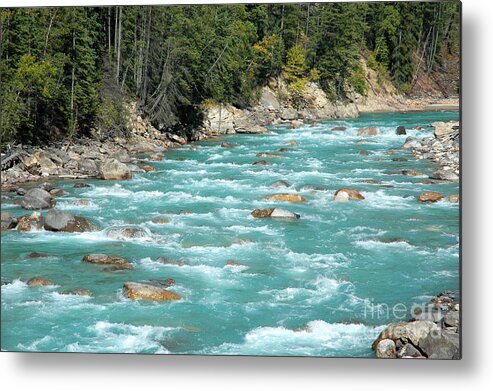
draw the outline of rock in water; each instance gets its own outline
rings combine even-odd
[[[106,229],[106,236],[112,239],[123,240],[135,238],[144,238],[148,237],[148,232],[140,227],[114,227]]]
[[[43,226],[43,217],[40,212],[34,212],[30,215],[24,215],[18,218],[17,230],[20,231],[24,232],[34,230],[40,230]]]
[[[93,254],[89,254],[85,255],[82,259],[82,262],[90,263],[94,264],[103,265],[120,265],[129,264],[129,263],[126,259],[119,257],[112,256],[104,254],[95,253]]]
[[[52,282],[44,278],[38,277],[34,277],[27,281],[27,285],[30,287],[45,286],[50,286],[54,285]]]
[[[257,160],[252,163],[254,165],[269,165],[270,163],[268,161],[264,160]]]
[[[279,180],[275,182],[270,186],[275,187],[290,187],[290,184],[283,180]]]
[[[390,339],[395,341],[400,340],[404,342],[409,342],[418,347],[420,346],[420,341],[425,338],[430,334],[436,334],[440,333],[439,327],[431,321],[425,320],[418,320],[420,321],[404,322],[399,322],[391,324],[384,330],[380,334],[373,344],[372,347],[375,351],[380,341]]]
[[[126,292],[126,296],[133,300],[139,299],[151,301],[165,301],[180,300],[181,296],[176,293],[169,291],[151,284],[132,282],[126,282],[123,286]]]
[[[345,131],[347,128],[343,126],[337,126],[333,128],[332,127],[331,131]]]
[[[360,194],[357,190],[345,188],[340,188],[342,189],[337,190],[334,196],[334,201],[338,202],[342,202],[352,200],[364,200],[365,198],[364,196]]]
[[[1,231],[12,229],[16,227],[18,221],[16,217],[7,212],[1,212]]]
[[[396,129],[396,135],[407,135],[406,130],[404,126],[398,126]]]
[[[45,230],[52,231],[59,231],[72,233],[75,232],[88,232],[93,231],[97,229],[96,225],[85,218],[80,216],[76,216],[66,212],[54,209],[47,212],[45,220],[44,225]]]
[[[282,201],[294,203],[302,202],[306,201],[304,197],[298,194],[278,193],[280,194],[275,194],[266,196],[265,199],[273,201]]]
[[[275,208],[270,208],[266,209],[256,209],[250,213],[255,218],[263,218],[270,217],[274,209]]]
[[[445,197],[440,193],[438,192],[429,191],[431,192],[423,192],[418,198],[420,202],[427,203],[433,203],[439,201]]]
[[[87,188],[91,186],[83,182],[76,182],[73,187],[76,188]]]
[[[281,154],[276,154],[267,152],[256,153],[256,157],[267,158],[282,158],[285,156]]]
[[[270,215],[271,218],[286,219],[291,219],[295,220],[300,218],[300,215],[292,212],[288,210],[280,208],[274,208],[274,209]]]
[[[453,194],[455,195],[451,195],[448,197],[448,201],[451,203],[458,203],[460,202],[460,198],[459,194]]]
[[[456,182],[459,181],[459,176],[456,174],[451,170],[438,170],[429,176],[430,179],[434,179],[439,180]]]
[[[384,340],[379,341],[375,349],[376,357],[379,358],[396,358],[396,346],[395,342],[391,339],[382,339]]]
[[[49,209],[53,207],[56,203],[52,195],[46,191],[38,188],[34,188],[26,192],[26,193],[22,202],[22,208],[29,210],[34,210]]]
[[[363,128],[358,131],[357,134],[359,136],[374,136],[378,135],[378,128],[374,127],[366,127],[368,128]]]
[[[132,178],[132,174],[129,168],[124,164],[115,159],[109,159],[101,168],[101,178],[107,180],[127,180]]]

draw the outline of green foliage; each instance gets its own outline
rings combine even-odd
[[[355,92],[361,95],[366,95],[368,91],[368,85],[366,81],[366,79],[363,68],[360,65],[356,66],[351,77],[351,84],[354,88]]]
[[[390,75],[395,85],[404,93],[410,91],[418,65],[429,73],[440,66],[444,56],[457,56],[459,48],[459,5],[455,2],[376,2],[372,3],[238,4],[227,5],[18,8],[0,10],[0,135],[4,141],[15,139],[24,142],[36,142],[49,139],[55,134],[69,136],[87,133],[95,127],[111,133],[124,130],[126,119],[124,102],[137,101],[139,109],[157,128],[188,133],[200,123],[202,101],[212,100],[247,107],[260,89],[270,78],[284,76],[292,92],[301,94],[310,80],[318,82],[331,99],[346,99],[348,86],[364,95],[368,87],[359,63],[362,53],[369,53],[368,64],[382,80]]]
[[[308,80],[306,76],[307,70],[305,60],[305,56],[303,46],[300,44],[296,44],[288,50],[286,63],[283,67],[283,76],[288,83],[288,87],[294,92],[301,93],[305,90]]]

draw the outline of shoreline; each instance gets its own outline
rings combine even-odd
[[[174,134],[158,131],[147,121],[133,111],[129,120],[129,135],[126,139],[117,137],[109,141],[92,138],[83,138],[75,140],[64,140],[55,142],[50,146],[15,146],[11,154],[1,159],[1,192],[12,191],[16,186],[33,184],[60,179],[70,179],[77,180],[101,178],[100,167],[111,158],[129,166],[132,172],[141,172],[150,167],[140,157],[146,154],[157,160],[163,158],[166,151],[185,145],[192,145],[196,142],[224,135],[239,133],[260,134],[268,132],[265,126],[288,124],[294,129],[308,122],[320,122],[328,120],[343,120],[349,118],[357,118],[360,114],[421,112],[434,111],[460,111],[459,100],[455,98],[449,99],[409,98],[396,104],[394,97],[388,97],[387,107],[382,108],[379,103],[372,108],[360,107],[357,103],[346,106],[346,112],[339,112],[338,103],[330,104],[331,115],[319,116],[328,109],[320,110],[314,109],[312,113],[297,112],[288,106],[284,109],[279,108],[275,110],[268,104],[260,104],[250,110],[235,109],[230,117],[220,118],[218,125],[214,113],[206,110],[208,116],[203,127],[196,132],[195,138],[190,139]],[[291,111],[288,116],[284,114],[287,110]],[[236,126],[241,122],[242,129]],[[227,105],[224,109],[229,114]]]

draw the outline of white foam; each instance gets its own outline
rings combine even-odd
[[[261,327],[253,329],[246,334],[242,344],[236,344],[226,343],[212,349],[212,353],[219,354],[293,355],[310,356],[328,356],[342,354],[347,355],[358,354],[362,351],[367,350],[371,343],[386,326],[370,327],[360,324],[327,323],[321,320],[309,321],[305,329],[299,330],[293,330],[282,327]]]
[[[78,342],[67,345],[64,350],[71,352],[110,352],[133,353],[149,352],[156,354],[165,354],[169,353],[162,343],[174,328],[144,325],[140,326],[129,325],[122,323],[114,323],[103,321],[99,321],[86,329],[91,336],[87,338],[83,338],[86,343]]]

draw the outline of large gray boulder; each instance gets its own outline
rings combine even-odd
[[[69,233],[78,232],[86,232],[93,231],[97,229],[96,225],[84,217],[72,215],[72,214],[62,211],[53,209],[47,212],[44,223],[45,230],[52,231],[71,232]]]
[[[107,180],[127,180],[132,178],[132,174],[130,169],[124,164],[115,159],[109,159],[101,168],[101,178]]]
[[[439,180],[456,182],[459,181],[459,177],[456,173],[451,170],[437,170],[429,176],[430,179],[434,179]]]
[[[52,195],[46,191],[38,188],[34,188],[26,192],[26,193],[22,202],[22,208],[29,210],[34,210],[49,209],[53,207],[56,203]]]

